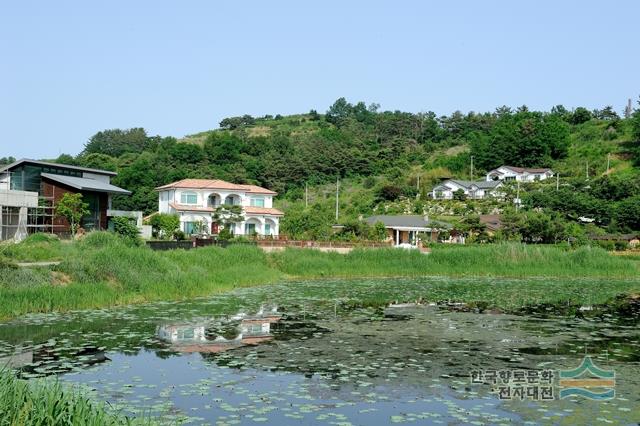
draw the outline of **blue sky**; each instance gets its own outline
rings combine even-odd
[[[600,107],[611,104],[620,112],[628,98],[640,95],[639,2],[553,1],[319,1],[119,1],[97,2],[57,0],[4,2],[0,7],[0,156],[51,158],[63,153],[77,154],[91,135],[105,128],[145,127],[150,134],[181,136],[217,127],[221,118],[248,113],[253,115],[301,113],[313,108],[323,112],[337,97],[379,103],[384,110],[429,111],[447,115],[455,110],[490,111],[501,105],[526,105],[536,109],[548,109],[554,105]]]

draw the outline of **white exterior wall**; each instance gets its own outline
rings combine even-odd
[[[209,198],[212,194],[218,196],[221,203],[224,203],[226,197],[233,195],[240,198],[240,205],[244,207],[249,207],[251,202],[251,197],[260,197],[264,198],[264,208],[273,208],[273,196],[269,194],[255,194],[243,192],[242,191],[201,189],[171,189],[169,190],[159,191],[159,200],[158,209],[159,213],[176,214],[180,217],[180,230],[185,231],[185,222],[203,222],[206,226],[209,233],[213,221],[211,212],[181,212],[177,211],[170,206],[170,203],[184,205],[181,201],[181,197],[183,193],[195,193],[197,196],[197,204],[192,204],[196,208],[207,208],[211,207],[208,203]],[[243,215],[245,220],[235,224],[234,234],[239,235],[244,235],[245,227],[245,223],[254,223],[256,232],[264,236],[265,226],[267,222],[271,225],[270,234],[275,236],[279,235],[279,216],[246,214],[246,211]]]
[[[493,195],[491,192],[498,188],[491,189],[477,188],[472,196],[470,192],[470,188],[466,188],[459,185],[453,182],[445,182],[438,186],[441,186],[445,189],[436,190],[437,186],[432,192],[432,199],[442,199],[449,200],[453,199],[454,192],[460,189],[462,189],[464,193],[468,198],[477,199],[482,199],[488,196]],[[443,193],[441,197],[436,197],[436,194],[439,192]]]
[[[553,176],[553,172],[530,173],[525,171],[526,172],[519,173],[507,168],[501,167],[495,170],[500,173],[497,174],[498,180],[504,180],[508,179],[523,182],[533,182],[537,180],[544,180],[549,177]],[[494,170],[486,175],[486,181],[493,181],[493,175],[496,174]]]
[[[95,180],[106,183],[110,183],[110,180],[111,176],[107,175],[88,172],[83,172],[82,175],[83,178],[86,178]]]
[[[0,175],[0,190],[9,190],[10,188],[10,174],[8,173],[3,173],[1,174]]]

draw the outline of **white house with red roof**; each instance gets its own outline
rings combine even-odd
[[[279,222],[284,213],[277,209],[273,208],[273,198],[278,193],[259,186],[247,184],[236,184],[221,180],[195,179],[184,179],[156,188],[159,194],[159,213],[177,214],[180,219],[180,229],[188,235],[196,233],[203,226],[209,234],[217,234],[221,226],[214,219],[214,214],[221,205],[237,205],[242,207],[243,220],[231,226],[231,232],[235,235],[266,235],[277,236],[279,232]]]
[[[502,166],[487,173],[486,177],[486,181],[510,181],[531,182],[544,180],[554,176],[554,172],[549,168],[527,168],[508,166]]]

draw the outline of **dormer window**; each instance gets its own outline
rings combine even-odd
[[[180,200],[181,204],[197,204],[197,194],[193,192],[183,192],[182,191]]]

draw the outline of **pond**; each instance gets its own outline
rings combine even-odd
[[[252,288],[192,301],[152,304],[60,314],[29,315],[0,325],[0,363],[16,368],[23,378],[49,377],[80,386],[96,400],[104,400],[125,414],[151,416],[166,424],[302,424],[371,425],[395,423],[432,424],[631,424],[640,421],[640,335],[637,318],[619,319],[613,316],[578,318],[463,312],[454,303],[445,306],[424,302],[431,277],[422,279],[336,280],[293,282]],[[598,387],[580,385],[605,399],[590,399],[581,394],[560,395],[575,388],[577,383],[561,385],[561,371],[571,371],[582,365],[586,354],[596,367],[586,379],[593,379],[594,371],[604,374]]]

